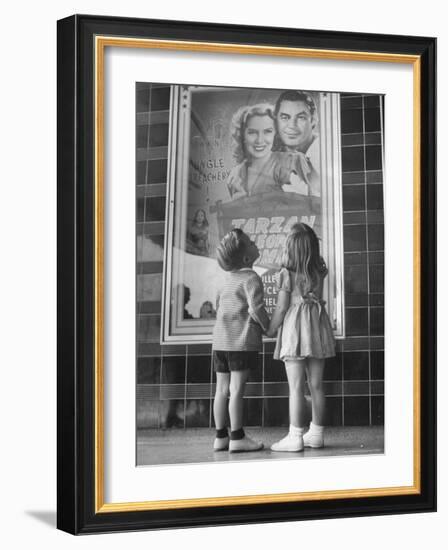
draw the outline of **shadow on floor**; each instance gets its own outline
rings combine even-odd
[[[56,528],[56,511],[33,510],[27,510],[25,513],[30,516],[39,521],[53,528]]]

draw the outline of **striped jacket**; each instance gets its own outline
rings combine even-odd
[[[217,301],[217,317],[213,334],[213,349],[225,351],[260,351],[262,347],[262,332],[267,330],[269,323],[269,318],[264,306],[264,298],[263,285],[261,279],[255,271],[249,268],[244,268],[237,271],[228,272],[223,287],[218,294]]]

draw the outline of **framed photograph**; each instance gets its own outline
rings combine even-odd
[[[74,15],[58,22],[58,528],[74,534],[434,511],[436,507],[435,75],[436,43],[434,38],[377,35]]]

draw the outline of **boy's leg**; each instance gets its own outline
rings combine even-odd
[[[245,386],[249,376],[249,369],[238,371],[232,371],[230,375],[230,392],[229,411],[231,430],[235,431],[243,428],[243,399],[245,390]]]
[[[246,383],[248,379],[250,370],[249,368],[242,370],[232,370],[230,378],[230,392],[229,411],[231,427],[231,433],[229,447],[229,452],[244,452],[257,451],[263,449],[263,443],[252,439],[245,435],[243,428],[243,401]]]
[[[215,396],[213,406],[214,417],[216,429],[219,430],[227,427],[227,417],[230,377],[230,373],[226,373],[216,372],[216,385]]]
[[[216,384],[215,397],[213,405],[213,409],[216,431],[216,436],[213,447],[215,451],[223,451],[228,449],[229,441],[227,419],[228,403],[229,391],[230,373],[220,372],[216,372]]]

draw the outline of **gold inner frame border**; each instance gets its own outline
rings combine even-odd
[[[95,513],[122,512],[269,503],[296,502],[337,499],[411,495],[421,493],[421,424],[420,420],[421,404],[421,386],[420,382],[421,366],[421,336],[420,332],[421,314],[421,199],[420,191],[421,143],[421,57],[416,55],[313,49],[186,41],[131,38],[111,36],[96,36],[94,43],[95,72],[94,76],[95,88],[95,200],[94,211],[95,241],[94,245],[95,255],[95,298],[95,340],[94,364],[95,396],[95,458],[94,462],[95,486]],[[411,64],[413,68],[413,215],[414,222],[413,245],[413,296],[414,300],[413,349],[413,430],[414,480],[411,486],[337,490],[296,493],[287,493],[137,502],[109,503],[104,502],[104,285],[104,56],[106,47],[140,48],[213,53],[226,53],[359,61]]]

